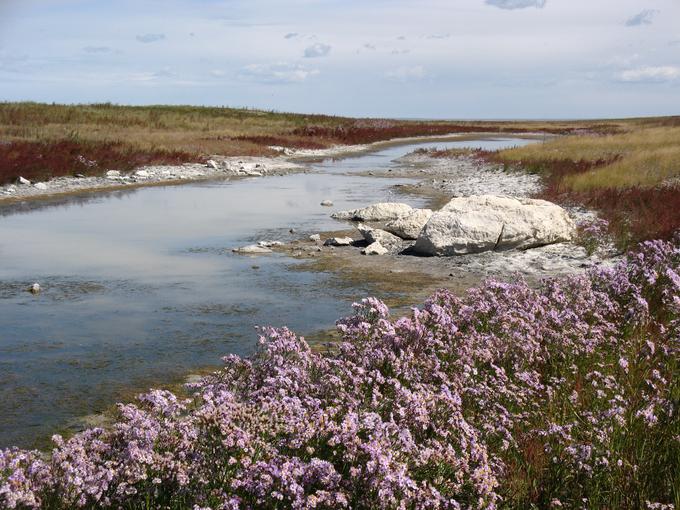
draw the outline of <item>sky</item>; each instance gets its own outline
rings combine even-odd
[[[171,104],[218,105],[313,113],[400,118],[494,119],[601,118],[680,114],[680,0],[123,0],[0,0],[0,100],[70,103]]]

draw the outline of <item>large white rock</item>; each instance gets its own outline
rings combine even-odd
[[[21,184],[26,185],[30,185],[31,183],[31,181],[21,176],[19,176],[17,180],[18,183]]]
[[[43,190],[43,191],[48,189],[48,185],[46,183],[42,182],[39,182],[34,184],[34,187],[39,190]]]
[[[416,252],[428,255],[458,255],[495,250],[524,249],[571,240],[574,234],[575,226],[565,210],[548,201],[488,195],[454,198],[441,210],[433,214],[421,232],[415,245]]]
[[[341,211],[331,214],[332,218],[343,220],[364,221],[390,221],[410,214],[413,210],[412,206],[402,203],[389,203],[377,203],[364,208],[346,211]]]
[[[412,240],[416,240],[424,227],[434,212],[429,209],[414,209],[410,214],[389,222],[385,226],[385,230],[403,239]]]

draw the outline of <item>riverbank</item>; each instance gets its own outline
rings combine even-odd
[[[129,189],[146,186],[167,185],[174,185],[200,181],[281,175],[305,170],[300,165],[285,158],[249,157],[228,157],[214,156],[205,164],[198,163],[178,165],[144,166],[128,172],[123,172],[116,170],[108,170],[104,176],[89,176],[81,175],[73,177],[67,176],[54,178],[48,181],[32,183],[24,178],[19,182],[0,187],[0,204],[26,200],[36,200],[71,194],[100,192]]]
[[[82,175],[57,177],[46,181],[32,182],[21,175],[15,183],[0,186],[0,205],[29,200],[49,199],[60,196],[82,193],[91,193],[130,189],[147,186],[166,185],[177,185],[191,182],[277,175],[305,171],[307,164],[328,158],[355,157],[389,147],[394,147],[412,143],[433,143],[453,141],[463,142],[491,138],[498,135],[483,133],[479,135],[463,133],[438,136],[408,137],[355,145],[336,145],[323,149],[295,149],[273,146],[269,148],[280,156],[233,156],[213,155],[207,158],[205,163],[186,163],[179,165],[157,165],[136,167],[126,172],[116,169],[109,169],[102,175]],[[519,139],[544,140],[547,135],[535,133],[522,134],[511,133],[505,136]],[[430,163],[436,163],[436,158]]]

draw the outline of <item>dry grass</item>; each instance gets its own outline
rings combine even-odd
[[[565,187],[574,191],[585,191],[604,188],[616,188],[623,189],[637,186],[649,187],[658,185],[680,176],[680,127],[640,127],[633,124],[627,132],[601,136],[569,136],[544,143],[504,151],[500,156],[503,161],[534,166],[543,164],[547,161],[584,161],[588,162],[609,161],[608,165],[597,165],[586,171],[566,176],[562,183]]]
[[[106,104],[78,105],[52,105],[32,103],[0,103],[0,179],[0,183],[12,182],[20,175],[28,178],[32,175],[42,178],[73,173],[85,173],[78,156],[97,162],[89,169],[89,173],[111,169],[127,169],[137,163],[170,160],[180,154],[179,160],[199,160],[211,154],[230,156],[273,155],[272,145],[300,148],[324,148],[332,145],[367,143],[401,137],[436,135],[466,132],[529,132],[572,133],[584,130],[606,133],[619,132],[619,122],[459,122],[437,121],[397,121],[381,119],[356,119],[318,115],[304,115],[244,109],[182,106],[151,106],[135,107]],[[73,147],[82,147],[82,153],[74,152]]]

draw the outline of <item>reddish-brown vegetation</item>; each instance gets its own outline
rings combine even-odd
[[[598,211],[602,217],[609,222],[611,232],[618,240],[623,249],[645,240],[660,239],[670,240],[680,228],[680,186],[668,184],[662,186],[650,187],[637,186],[626,188],[612,187],[594,188],[583,191],[576,191],[564,184],[567,177],[609,165],[619,160],[621,156],[614,156],[609,159],[570,161],[572,160],[546,160],[541,162],[519,163],[523,170],[542,174],[544,185],[539,197],[555,202],[570,205],[581,205]],[[518,165],[505,163],[499,153],[476,151],[476,156],[495,163],[502,163],[509,169]]]
[[[202,159],[199,155],[181,151],[153,150],[136,149],[121,142],[90,142],[67,140],[45,142],[27,141],[0,142],[0,184],[7,184],[15,181],[21,176],[34,181],[46,180],[52,177],[80,174],[87,175],[98,175],[109,169],[128,171],[141,166],[155,164],[178,164]]]
[[[231,138],[234,140],[255,143],[254,144],[267,147],[272,146],[276,146],[297,149],[321,149],[327,147],[328,144],[321,143],[312,139],[304,139],[288,136],[238,136]]]
[[[338,126],[319,126],[313,125],[296,128],[290,133],[296,136],[328,141],[333,143],[344,144],[360,144],[369,143],[397,138],[403,138],[419,136],[441,136],[450,134],[469,133],[522,133],[535,132],[539,127],[531,125],[519,126],[513,123],[491,123],[411,122],[375,121],[358,121]],[[580,126],[567,127],[563,126],[556,127],[540,126],[540,132],[555,134],[564,134],[576,132],[584,128]],[[606,124],[589,127],[588,130],[594,129],[598,132],[606,132],[616,128]]]

